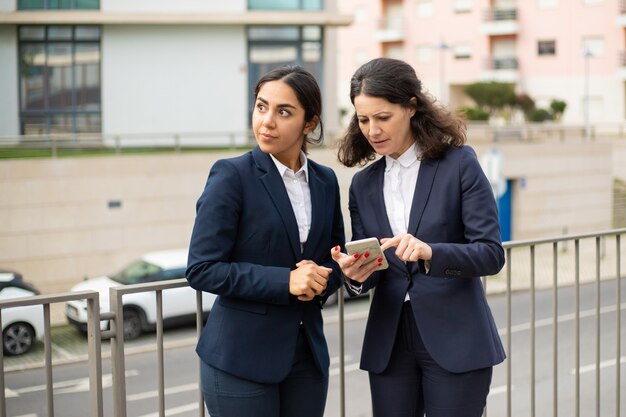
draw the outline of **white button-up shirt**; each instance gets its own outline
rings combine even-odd
[[[284,182],[298,226],[301,249],[302,251],[307,240],[311,225],[312,211],[312,207],[310,189],[308,182],[308,165],[306,155],[301,150],[300,154],[301,168],[296,172],[286,166],[279,161],[272,155],[270,155],[276,166]]]
[[[418,155],[417,145],[409,147],[397,160],[385,155],[386,163],[383,188],[384,200],[389,222],[394,236],[404,233],[407,233],[411,209],[419,171],[420,163]],[[405,296],[405,301],[409,300],[408,292]]]

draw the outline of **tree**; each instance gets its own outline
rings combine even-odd
[[[467,95],[476,103],[479,108],[489,111],[491,113],[503,110],[507,108],[516,106],[516,96],[514,86],[514,84],[491,81],[492,82],[478,82],[466,86],[464,90]]]
[[[559,121],[562,116],[567,106],[566,102],[561,100],[553,99],[550,103],[550,107],[553,119]]]

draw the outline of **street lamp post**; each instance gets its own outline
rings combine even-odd
[[[589,107],[590,103],[589,90],[589,60],[593,55],[589,49],[585,49],[583,53],[584,59],[584,88],[583,109],[584,121],[585,139],[588,140],[590,139],[590,126]]]

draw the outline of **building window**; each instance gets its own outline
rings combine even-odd
[[[556,42],[553,40],[544,40],[542,41],[538,41],[537,46],[537,52],[539,56],[552,56],[556,55]]]
[[[454,58],[457,59],[470,59],[472,55],[472,50],[470,45],[455,45],[453,48]]]
[[[18,30],[19,42],[19,56],[20,122],[22,134],[101,132],[100,31],[99,26],[20,26]]]
[[[323,0],[248,0],[248,9],[251,10],[322,10],[323,4]]]
[[[554,8],[558,6],[558,0],[537,0],[537,3],[538,7],[543,9],[548,8]]]
[[[433,4],[432,0],[417,0],[416,7],[416,13],[418,17],[431,17],[433,14]]]
[[[416,51],[416,58],[417,62],[424,63],[431,62],[433,59],[433,46],[431,45],[420,45],[422,46],[417,46]]]
[[[253,90],[259,78],[267,72],[279,66],[289,64],[296,64],[300,65],[312,73],[322,89],[323,81],[323,32],[321,26],[250,26],[248,30],[248,63],[250,116],[248,119],[250,124],[253,100]]]
[[[100,0],[18,0],[17,5],[18,10],[34,10],[49,9],[53,10],[64,9],[100,9]]]
[[[604,38],[597,36],[592,36],[588,37],[584,37],[582,40],[582,54],[588,53],[592,56],[596,57],[604,54]]]
[[[473,0],[455,0],[454,7],[455,14],[456,13],[467,13],[472,11],[473,4]]]

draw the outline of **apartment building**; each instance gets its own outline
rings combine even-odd
[[[454,108],[473,104],[464,92],[464,87],[473,82],[490,80],[514,83],[518,93],[525,93],[534,99],[537,107],[546,108],[552,99],[564,100],[568,106],[562,119],[564,123],[582,124],[588,121],[595,124],[623,122],[626,116],[626,63],[624,52],[626,48],[626,8],[622,0],[339,0],[340,11],[355,13],[354,25],[339,30],[339,101],[342,108],[351,112],[348,97],[348,83],[351,75],[360,64],[377,56],[386,56],[405,60],[414,66],[427,89],[442,102]]]
[[[336,53],[334,27],[351,24],[351,16],[338,14],[334,0],[240,0],[218,1],[181,0],[0,0],[0,136],[58,133],[102,133],[106,135],[198,133],[209,133],[213,141],[232,143],[232,132],[239,133],[237,141],[245,141],[251,112],[251,90],[259,75],[280,64],[297,62],[312,71],[321,83],[325,97],[335,97],[336,66],[329,63]],[[338,124],[338,112],[334,99],[325,101],[325,122],[331,132]]]

